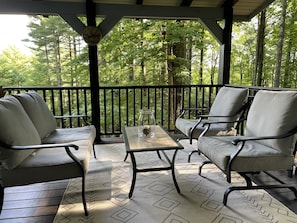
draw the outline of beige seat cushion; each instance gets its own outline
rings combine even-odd
[[[21,103],[30,118],[35,126],[39,134],[41,139],[45,138],[47,136],[53,131],[56,129],[56,121],[52,113],[45,102],[37,92],[32,91],[21,94],[15,95],[14,95]]]
[[[181,118],[177,118],[175,124],[176,128],[180,130],[182,132],[187,136],[189,137],[192,129],[194,125],[197,120],[185,119]],[[219,132],[223,130],[226,130],[226,126],[224,125],[216,124],[212,124],[206,135],[215,135]],[[200,124],[196,127],[193,133],[193,138],[195,138],[197,139],[201,133],[202,133],[205,128],[206,127],[203,127],[204,120],[202,120]]]
[[[6,144],[11,145],[35,145],[41,143],[39,135],[35,127],[20,103],[17,99],[11,96],[9,96],[0,99],[0,124],[1,128],[0,135],[0,141]],[[19,165],[22,161],[30,155],[35,150],[21,150],[17,151],[9,150],[4,148],[0,148],[0,160],[2,168],[12,169]]]
[[[92,124],[91,126],[87,126],[74,128],[69,128],[57,129],[50,134],[47,138],[44,138],[43,143],[51,144],[52,143],[61,143],[70,142],[78,140],[87,140],[91,142],[94,142],[96,135],[96,130],[94,126]]]
[[[278,135],[286,133],[292,129],[297,126],[297,117],[296,113],[297,103],[297,91],[266,91],[262,90],[257,93],[250,108],[247,118],[245,133],[246,136],[271,136]],[[287,155],[291,154],[291,149],[293,141],[293,136],[287,139],[267,140],[260,142],[265,145],[281,151]]]
[[[38,150],[22,162],[23,163],[13,170],[1,170],[2,180],[3,186],[10,186],[23,185],[41,182],[51,181],[65,179],[82,176],[82,173],[78,166],[67,154],[64,148],[54,148],[50,149],[44,149]],[[71,143],[79,146],[79,151],[72,148],[70,149],[76,157],[80,160],[83,165],[85,172],[88,172],[89,163],[92,146],[90,143],[84,140],[79,141],[74,141]]]
[[[251,172],[281,170],[287,170],[291,168],[294,162],[292,156],[284,154],[280,151],[256,142],[252,141],[247,141],[241,153],[236,158],[232,164],[232,170],[239,172]],[[214,137],[203,137],[199,138],[198,143],[198,147],[201,152],[220,168],[226,170],[228,161],[230,157],[230,154],[234,153],[237,149],[239,147],[234,145],[230,142],[238,137],[234,136],[218,136]]]

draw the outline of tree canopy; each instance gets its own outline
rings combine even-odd
[[[99,85],[103,86],[114,85],[152,85],[213,84],[217,83],[219,56],[219,45],[207,30],[203,28],[199,21],[131,19],[122,19],[102,40],[98,45],[99,71]],[[296,32],[297,2],[292,0],[276,0],[272,5],[249,22],[234,23],[233,28],[230,79],[230,83],[233,84],[296,88],[296,80],[297,72],[296,68],[297,43]],[[87,46],[79,35],[61,18],[57,16],[32,16],[28,26],[30,30],[29,37],[23,42],[30,42],[32,55],[23,55],[16,47],[9,47],[0,54],[0,75],[3,86],[89,86],[88,53]]]

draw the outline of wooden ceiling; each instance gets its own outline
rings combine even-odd
[[[103,16],[109,14],[109,15],[118,13],[125,17],[134,17],[138,16],[140,17],[169,18],[178,17],[181,19],[192,19],[195,13],[197,19],[198,16],[206,14],[213,17],[217,16],[220,21],[220,14],[216,15],[218,11],[216,11],[224,6],[226,0],[93,0],[96,5],[97,16]],[[0,14],[68,14],[85,15],[85,0],[0,0]],[[234,21],[247,21],[249,20],[274,1],[275,0],[233,0],[233,7]],[[189,8],[193,10],[186,10],[183,8]]]

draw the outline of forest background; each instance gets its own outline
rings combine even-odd
[[[122,19],[101,41],[98,45],[99,71],[99,86],[163,85],[217,84],[220,46],[207,30],[203,28],[199,21],[130,19]],[[273,4],[256,16],[249,22],[234,23],[233,28],[231,61],[230,80],[231,84],[273,87],[296,88],[297,80],[296,58],[297,54],[297,2],[293,0],[276,0]],[[22,41],[30,47],[32,54],[22,54],[17,47],[8,47],[0,55],[0,71],[1,85],[7,87],[42,86],[89,86],[88,48],[81,37],[59,16],[32,16],[28,25],[29,31],[29,38]],[[83,22],[86,18],[81,18]]]

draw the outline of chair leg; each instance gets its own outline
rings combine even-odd
[[[66,146],[65,149],[67,153],[78,166],[81,172],[82,176],[82,199],[83,205],[85,216],[88,216],[87,203],[86,204],[85,187],[85,183],[86,173],[84,167],[80,161],[70,150],[68,146]]]
[[[0,214],[1,214],[3,206],[4,200],[4,186],[3,188],[0,184]]]
[[[85,190],[85,174],[83,174],[82,179],[82,199],[85,215],[86,216],[88,216],[89,213],[88,212],[86,201]]]
[[[192,144],[192,137],[189,138],[189,143]]]
[[[95,147],[94,143],[92,147],[93,147],[93,154],[95,159],[97,159],[95,148]]]
[[[287,188],[293,192],[296,198],[297,198],[297,190],[294,186],[284,185],[260,185],[258,186],[238,186],[230,187],[225,191],[223,200],[223,204],[225,205],[227,204],[227,200],[229,195],[232,191],[239,190],[250,190],[267,189],[274,189],[283,188]]]
[[[127,152],[124,159],[124,163],[128,157],[128,153]]]
[[[294,186],[285,184],[285,183],[271,174],[265,171],[263,172],[267,174],[267,175],[271,177],[280,183],[281,184],[275,185],[257,185],[253,186],[252,183],[251,179],[244,173],[238,173],[245,179],[247,183],[247,186],[236,186],[230,187],[225,191],[223,200],[223,204],[226,205],[229,194],[233,191],[238,190],[248,190],[267,189],[271,189],[286,188],[290,190],[294,193],[296,199],[297,197],[297,190]]]
[[[205,160],[207,161],[203,161],[201,165],[200,165],[198,170],[198,174],[201,176],[202,169],[204,165],[213,163],[209,160]]]
[[[194,150],[190,152],[188,156],[188,163],[190,163],[191,157],[193,153],[199,153],[198,150]]]

